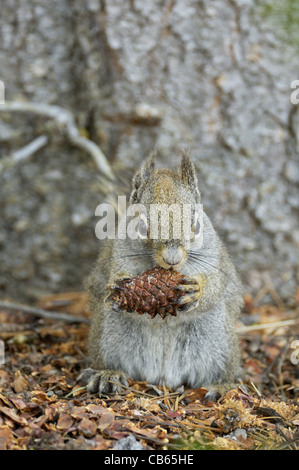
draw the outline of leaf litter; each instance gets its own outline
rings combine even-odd
[[[62,449],[111,450],[123,439],[133,436],[141,448],[148,450],[190,449],[195,450],[272,450],[276,449],[299,450],[299,342],[298,305],[287,309],[281,302],[264,305],[247,295],[245,299],[245,307],[239,325],[244,373],[243,381],[225,393],[217,403],[205,401],[206,389],[201,388],[193,390],[182,387],[176,390],[131,380],[120,394],[101,397],[88,393],[76,380],[81,370],[87,366],[86,349],[88,330],[87,322],[70,323],[49,318],[39,318],[30,313],[7,308],[0,308],[0,338],[5,346],[5,363],[0,366],[0,450]],[[89,319],[86,293],[75,292],[48,296],[42,299],[37,307],[41,309],[66,312],[70,315]]]

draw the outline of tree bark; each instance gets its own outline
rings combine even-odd
[[[23,100],[60,106],[75,114],[78,128],[102,149],[116,174],[125,175],[123,187],[119,182],[119,194],[127,186],[133,170],[154,147],[158,149],[161,165],[174,166],[178,161],[181,148],[189,147],[198,170],[203,204],[236,261],[247,289],[253,294],[269,283],[283,298],[292,303],[298,279],[298,227],[295,219],[298,208],[298,108],[290,102],[291,82],[297,78],[297,57],[293,48],[281,43],[266,20],[256,10],[254,0],[177,0],[145,2],[141,0],[91,0],[81,1],[11,0],[1,5],[0,32],[0,79],[5,83],[6,100]],[[79,289],[99,249],[99,243],[94,234],[95,208],[105,197],[98,169],[87,153],[71,145],[54,122],[44,117],[0,112],[0,136],[1,154],[6,157],[42,135],[48,135],[49,142],[28,161],[2,170],[0,190],[2,213],[0,224],[1,263],[0,286],[3,295],[21,299],[35,297],[42,292]]]

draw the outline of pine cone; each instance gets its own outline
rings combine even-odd
[[[172,269],[167,270],[160,267],[156,267],[147,271],[131,279],[127,279],[119,283],[119,287],[114,288],[107,299],[110,302],[116,302],[118,309],[130,312],[136,311],[140,314],[148,313],[153,319],[158,313],[163,319],[168,314],[176,317],[179,304],[177,300],[186,293],[176,288],[177,286],[186,282],[186,277]]]

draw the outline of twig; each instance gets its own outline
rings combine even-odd
[[[48,144],[48,137],[45,135],[41,135],[33,141],[27,145],[23,147],[23,148],[12,153],[11,157],[16,164],[18,162],[27,160],[29,157]]]
[[[44,116],[55,120],[60,126],[65,128],[67,137],[71,143],[87,152],[94,160],[98,168],[105,177],[112,181],[116,180],[109,163],[104,154],[97,144],[90,140],[80,135],[80,133],[75,123],[74,115],[69,111],[58,106],[39,103],[27,102],[22,102],[12,101],[0,105],[0,111],[5,112],[26,112]]]
[[[293,319],[289,319],[291,320],[287,320],[270,323],[260,324],[248,326],[243,326],[238,328],[238,332],[240,333],[244,333],[256,330],[272,329],[274,328],[292,326],[298,324],[299,324],[299,320]]]
[[[87,390],[87,386],[82,386],[84,387],[79,387],[73,390],[66,395],[65,396],[64,398],[66,399],[73,395],[74,394],[79,391],[86,390]]]
[[[45,310],[38,308],[26,305],[13,303],[6,301],[0,301],[0,308],[4,309],[19,310],[26,313],[32,314],[39,317],[57,320],[61,320],[68,323],[90,323],[88,318],[74,316],[66,313],[55,312],[53,311],[49,312]]]
[[[170,402],[168,397],[168,393],[164,380],[162,384],[162,385],[164,393],[164,404],[169,408],[167,409],[171,410],[171,407]]]
[[[258,396],[260,399],[262,395],[261,394],[255,385],[252,381],[250,381],[250,385],[251,385],[255,392]]]

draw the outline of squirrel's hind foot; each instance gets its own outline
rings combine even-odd
[[[121,392],[124,386],[128,386],[127,378],[128,378],[127,374],[120,370],[96,370],[91,368],[87,368],[82,371],[77,380],[77,382],[80,382],[87,386],[87,391],[93,393],[98,393],[99,396],[106,395],[110,393],[117,393]]]

